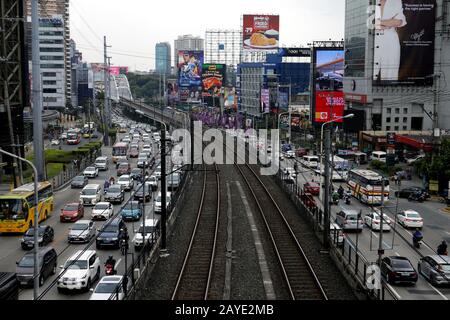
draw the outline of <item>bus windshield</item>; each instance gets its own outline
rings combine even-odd
[[[23,205],[23,204],[22,200],[18,199],[0,199],[0,220],[24,220],[26,217],[26,209]]]
[[[125,147],[114,147],[113,150],[113,156],[126,156],[127,154],[127,148]]]
[[[67,137],[68,137],[69,140],[77,140],[78,138],[78,134],[76,133],[68,133]]]

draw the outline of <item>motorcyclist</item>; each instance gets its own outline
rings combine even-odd
[[[438,246],[437,251],[438,255],[448,255],[447,246],[447,244],[445,240]]]
[[[333,203],[338,204],[336,203],[340,203],[339,202],[340,197],[338,192],[334,192],[332,195],[332,199]]]
[[[341,185],[338,190],[339,198],[342,199],[343,199],[344,195],[344,188],[341,186],[343,185]]]
[[[423,240],[423,235],[418,228],[413,235],[413,244],[417,247],[419,242]]]
[[[104,185],[104,189],[105,193],[106,193],[110,186],[110,182],[107,180],[105,180]]]
[[[108,265],[112,267],[112,271],[113,275],[115,273],[115,269],[116,261],[112,255],[111,254],[105,263],[105,266],[109,266]]]

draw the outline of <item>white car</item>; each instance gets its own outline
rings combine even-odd
[[[118,179],[117,184],[119,184],[122,188],[123,190],[127,191],[131,191],[134,187],[134,182],[129,175],[123,175]]]
[[[294,159],[296,156],[296,155],[295,151],[291,150],[289,151],[287,151],[286,154],[286,158],[290,159]]]
[[[159,220],[155,219],[146,219],[145,222],[145,240],[149,243],[156,242],[158,234],[159,226]],[[136,251],[137,251],[143,248],[144,244],[144,226],[142,223],[140,227],[138,230],[134,230],[135,235],[133,241]]]
[[[367,214],[364,218],[364,223],[373,230],[376,231],[380,231],[381,227],[380,213],[378,212],[374,212]],[[384,219],[383,220],[383,231],[390,231],[391,229],[391,219],[385,214],[383,214]]]
[[[118,275],[113,276],[105,276],[100,280],[95,289],[91,289],[92,294],[89,300],[122,300],[126,297],[123,288],[123,282],[124,276]],[[127,284],[128,292],[131,290],[132,282],[128,277],[127,279]]]
[[[161,180],[161,166],[158,166],[154,172],[154,176],[159,180]]]
[[[99,173],[98,168],[94,167],[89,167],[84,170],[83,175],[89,178],[94,178],[98,177]]]
[[[78,251],[66,261],[65,265],[60,267],[63,270],[61,270],[57,284],[58,291],[61,291],[62,289],[77,290],[85,289],[89,290],[94,282],[98,279],[100,279],[100,260],[95,250],[88,250],[86,251]]]
[[[92,211],[92,220],[107,220],[112,217],[114,213],[114,209],[112,204],[108,202],[99,202],[99,203],[95,205]]]
[[[155,203],[154,209],[155,213],[161,213],[162,211],[162,195],[160,191],[158,194],[158,196],[155,200],[154,199]],[[166,195],[166,208],[168,208],[171,200],[171,192],[167,192]]]
[[[145,183],[148,183],[151,187],[152,192],[153,192],[157,191],[158,187],[158,180],[156,176],[153,175],[149,177],[146,181],[148,181]]]
[[[143,146],[142,153],[151,154],[152,152],[152,148],[149,146]]]
[[[51,139],[51,144],[52,146],[56,146],[60,145],[60,140],[58,139],[53,139],[52,141]]]
[[[397,217],[399,224],[406,228],[417,228],[422,229],[423,227],[423,219],[418,212],[417,212],[413,210],[406,210],[397,214]]]
[[[411,165],[420,160],[425,158],[427,156],[423,155],[419,155],[413,158],[409,159],[406,160],[406,161],[408,165]]]
[[[94,238],[96,233],[94,224],[92,221],[86,220],[80,220],[73,224],[69,230],[68,237],[68,242],[71,243],[87,243],[93,238]]]

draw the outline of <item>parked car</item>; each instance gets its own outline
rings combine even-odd
[[[157,238],[159,234],[160,225],[160,221],[157,219],[146,219],[145,222],[145,230],[144,228],[144,224],[140,225],[139,229],[134,231],[135,235],[133,240],[134,246],[136,250],[137,251],[143,248],[144,246],[144,235],[145,237],[145,242],[152,243],[156,242]]]
[[[113,216],[114,213],[114,209],[112,204],[108,202],[98,202],[100,203],[96,204],[92,211],[92,220],[105,220],[105,221],[109,219]]]
[[[419,193],[425,196],[426,199],[429,199],[431,197],[428,192],[424,189],[419,187],[409,187],[395,192],[395,196],[399,198],[404,198],[408,199],[411,195],[418,193]]]
[[[364,223],[373,230],[376,231],[380,231],[381,229],[381,220],[380,218],[381,216],[379,212],[371,212],[364,217]],[[391,219],[385,214],[383,214],[384,219],[383,220],[383,231],[390,231],[391,229]]]
[[[61,210],[60,218],[60,222],[74,222],[84,217],[84,206],[79,202],[77,203],[70,203],[65,205]]]
[[[124,287],[123,282],[124,284],[124,276],[118,275],[112,276],[105,276],[100,280],[95,289],[90,289],[92,294],[88,300],[122,300],[125,298]],[[127,279],[126,284],[127,282],[127,293],[131,290],[132,283],[131,279]]]
[[[129,201],[122,210],[121,212],[121,216],[124,221],[139,221],[142,216],[142,209],[141,204],[137,201]]]
[[[417,212],[413,210],[405,210],[403,211],[398,213],[397,215],[398,223],[404,227],[407,228],[417,228],[422,229],[423,227],[423,219],[418,212]]]
[[[305,193],[309,193],[313,195],[318,196],[320,193],[320,187],[318,183],[314,182],[307,182],[304,186],[304,191]]]
[[[81,220],[77,222],[69,229],[68,240],[69,243],[88,243],[91,239],[95,237],[95,233],[94,222],[87,220]]]
[[[123,190],[127,191],[131,191],[134,187],[134,182],[129,175],[123,175],[118,179],[117,184],[121,186]]]
[[[45,246],[54,241],[54,230],[53,228],[49,226],[45,226],[41,225],[38,230],[38,243],[40,247],[41,247]],[[23,237],[21,241],[21,245],[22,249],[27,250],[33,249],[35,241],[34,236],[35,236],[34,227],[30,228],[29,228],[27,232],[23,235]]]
[[[117,169],[117,176],[128,175],[131,173],[131,166],[128,162],[126,163],[121,163]]]
[[[85,187],[89,182],[89,181],[88,177],[84,176],[77,176],[72,180],[71,184],[71,188],[74,189],[81,189]]]
[[[119,241],[122,233],[127,229],[122,217],[119,216],[109,222],[104,224],[100,230],[99,228],[99,233],[96,242],[96,248],[101,249],[104,247],[112,247],[118,249],[120,244]]]
[[[98,279],[100,279],[100,260],[95,250],[88,250],[86,251],[79,251],[69,258],[63,266],[60,266],[61,270],[57,284],[58,291],[60,292],[64,289],[73,290],[83,290],[81,289],[89,290],[94,282]]]
[[[106,201],[112,203],[119,203],[121,204],[124,200],[125,195],[122,186],[117,184],[115,184],[110,186],[105,194],[104,199]]]
[[[406,257],[393,256],[391,257],[386,257],[382,260],[381,267],[381,275],[385,278],[387,283],[391,284],[402,283],[406,283],[415,284],[418,280],[418,275],[416,271],[411,263]]]
[[[51,275],[56,274],[57,268],[57,254],[54,248],[49,247],[45,247],[38,251],[38,257],[40,262],[39,273],[39,286],[42,286],[47,278]],[[20,261],[17,262],[16,273],[16,277],[20,284],[24,286],[33,286],[34,276],[34,252],[30,252],[25,254]]]
[[[98,177],[99,173],[98,169],[95,167],[88,167],[84,170],[83,175],[89,178],[94,178]]]
[[[450,284],[450,257],[437,255],[423,257],[418,264],[418,272],[424,276],[432,285],[446,285]]]
[[[145,197],[144,196],[144,183],[143,185],[142,183],[137,186],[137,190],[134,194],[134,200],[135,200],[143,202],[145,198],[145,202],[151,201],[150,200],[152,196],[151,185],[150,187],[149,183],[145,183]]]
[[[99,202],[101,201],[101,193],[102,193],[100,185],[96,184],[89,184],[84,187],[80,194],[80,202],[84,205],[94,205]]]
[[[54,139],[52,140],[51,141],[51,146],[59,146],[60,144],[60,140],[58,139]]]
[[[336,221],[335,221],[344,231],[353,230],[360,232],[362,232],[364,225],[364,223],[362,219],[359,211],[353,210],[340,210],[336,215]]]

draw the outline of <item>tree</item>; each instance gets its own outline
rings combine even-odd
[[[439,154],[435,155],[431,154],[432,153],[427,154],[425,158],[417,162],[415,166],[420,175],[424,175],[428,178],[432,180],[439,180],[445,177],[447,181],[450,176],[450,168],[448,164],[450,163],[450,139],[444,139],[441,144]]]

